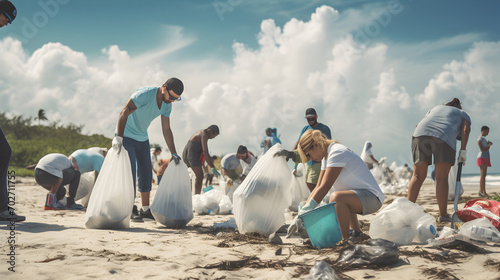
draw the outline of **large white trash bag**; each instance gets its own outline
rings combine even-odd
[[[281,149],[281,144],[276,144],[258,160],[256,164],[242,183],[235,192],[233,196],[233,201],[234,213],[237,226],[240,233],[255,232],[267,236],[273,233],[281,227],[285,222],[284,211],[291,203],[291,182],[290,171],[284,157],[274,157],[274,154]]]
[[[119,155],[112,147],[108,152],[103,164],[101,170],[91,194],[85,218],[85,225],[87,228],[102,229],[120,229],[129,227],[131,213],[134,201],[134,190],[131,166],[128,153],[125,148],[122,148]]]
[[[81,202],[83,206],[87,207],[90,196],[90,192],[91,193],[94,186],[94,171],[90,171],[92,172],[88,172],[81,174],[79,185],[76,193],[75,200],[76,201],[77,201],[81,199],[83,200]],[[69,193],[69,185],[64,186],[67,190]]]
[[[307,169],[303,163],[298,165],[294,175],[292,170],[292,187],[291,185],[292,191],[292,202],[288,209],[297,212],[300,202],[307,200],[310,194],[310,190],[307,186],[305,178]]]
[[[151,211],[156,221],[170,228],[177,228],[184,227],[193,217],[193,207],[191,191],[191,183],[188,168],[181,160],[178,164],[173,163],[169,164],[163,176],[151,206]]]

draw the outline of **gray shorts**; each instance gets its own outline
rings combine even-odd
[[[412,150],[413,160],[414,164],[421,162],[427,162],[430,166],[432,163],[432,157],[434,157],[434,164],[438,163],[445,162],[451,163],[452,167],[454,165],[456,152],[445,142],[438,138],[430,136],[421,136],[417,137],[412,137]]]
[[[377,211],[381,208],[382,204],[378,197],[374,194],[368,190],[349,190],[355,193],[361,202],[363,210],[362,216],[363,215],[371,214]]]

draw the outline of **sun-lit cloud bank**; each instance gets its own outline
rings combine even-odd
[[[158,55],[163,50],[152,50],[138,57],[133,57],[117,46],[111,46],[103,50],[101,59],[89,62],[85,54],[58,43],[48,43],[31,54],[26,53],[19,41],[9,38],[0,41],[0,99],[0,111],[34,116],[40,107],[45,109],[50,120],[60,119],[62,123],[84,124],[86,132],[103,134],[112,137],[119,112],[134,90],[143,85],[159,85],[170,76],[177,76],[185,82],[186,89],[182,102],[175,102],[171,120],[178,152],[182,150],[186,141],[195,130],[217,123],[220,127],[221,135],[208,143],[214,154],[233,152],[239,144],[244,144],[256,153],[260,153],[259,143],[266,127],[277,127],[285,148],[292,148],[306,122],[304,118],[305,108],[314,107],[318,112],[320,121],[330,126],[333,136],[359,153],[365,140],[372,140],[375,157],[386,156],[400,164],[409,163],[411,135],[415,126],[428,110],[455,97],[461,98],[465,110],[471,114],[473,122],[469,156],[472,160],[477,152],[476,137],[482,124],[493,126],[500,115],[500,47],[498,42],[470,42],[470,48],[461,56],[452,61],[443,61],[434,73],[411,73],[417,79],[432,76],[424,85],[408,87],[398,77],[398,73],[416,65],[415,58],[407,62],[404,57],[390,57],[391,44],[378,42],[376,36],[364,45],[349,33],[358,25],[367,22],[359,19],[371,15],[350,11],[343,15],[331,7],[323,6],[316,9],[308,21],[292,19],[280,27],[271,18],[263,21],[257,38],[259,47],[253,49],[239,42],[233,43],[233,61],[227,62],[211,59],[172,64],[176,48]],[[151,142],[165,145],[161,135],[159,121],[155,121],[149,130]],[[179,48],[198,43],[192,38],[183,38],[182,31],[176,33]],[[445,44],[439,39],[434,47],[431,42],[426,42],[426,48],[439,50],[438,45],[450,46],[451,39]],[[496,135],[492,129],[491,139],[495,143]]]

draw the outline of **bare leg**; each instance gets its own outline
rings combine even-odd
[[[361,232],[360,225],[359,227],[358,214],[356,213],[351,213],[350,220],[350,228],[358,232]]]
[[[415,203],[417,199],[422,185],[427,175],[428,163],[426,162],[418,162],[418,163],[414,165],[414,169],[412,177],[409,184],[407,199]]]
[[[449,187],[448,180],[448,175],[451,167],[451,163],[443,162],[435,164],[436,193],[436,196],[440,214],[440,216],[448,216],[447,209],[447,203]]]
[[[483,165],[480,165],[480,174],[481,172],[480,179],[480,190],[479,190],[482,194],[486,195],[485,184],[485,178],[487,174],[487,167],[489,167],[485,164],[481,164]]]
[[[149,206],[150,194],[150,192],[141,192],[141,198],[142,206]]]
[[[316,185],[316,184],[311,183],[307,183],[306,182],[307,186],[311,192],[313,191]]]
[[[338,191],[333,193],[330,197],[330,202],[336,202],[335,206],[340,228],[343,240],[349,237],[349,229],[351,222],[351,214],[362,213],[362,206],[361,202],[355,193],[351,191]],[[355,226],[359,229],[359,223]]]
[[[195,174],[195,194],[201,194],[202,185],[203,181],[203,171],[201,166],[196,166],[198,167],[191,167],[192,169]]]

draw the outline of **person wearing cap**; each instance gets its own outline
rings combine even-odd
[[[182,81],[177,78],[170,78],[160,87],[143,87],[135,91],[119,114],[117,129],[117,134],[112,142],[112,148],[119,153],[123,145],[128,153],[130,159],[134,186],[134,193],[136,186],[136,176],[138,179],[138,189],[141,194],[141,198],[142,208],[138,212],[135,204],[132,213],[132,221],[141,222],[143,218],[154,219],[149,208],[150,202],[150,193],[152,185],[152,171],[149,139],[147,131],[152,121],[157,117],[161,115],[161,123],[163,135],[166,143],[172,154],[172,158],[177,165],[180,161],[180,156],[177,154],[172,131],[170,127],[170,117],[173,102],[181,100],[181,95],[184,89]]]
[[[80,171],[80,173],[84,173],[94,171],[94,179],[95,177],[94,184],[97,179],[101,168],[104,162],[104,156],[101,154],[90,149],[79,149],[74,152],[68,157],[72,163],[76,170]]]
[[[14,208],[9,207],[8,185],[8,168],[12,154],[12,150],[3,132],[0,127],[0,221],[20,222],[25,220],[25,216],[16,215]],[[9,1],[0,1],[0,28],[7,25],[13,21],[17,14],[17,11],[14,5]]]
[[[74,199],[76,195],[80,180],[81,174],[74,166],[70,159],[62,154],[56,153],[52,153],[46,155],[40,159],[35,169],[35,181],[44,188],[50,192],[47,195],[44,210],[61,210],[65,209],[74,210],[80,210],[84,208],[81,204],[76,204]],[[66,190],[63,186],[69,184],[69,197],[67,197],[67,202],[65,206],[60,200],[64,198],[66,194]]]
[[[0,28],[12,23],[12,21],[16,18],[17,14],[17,10],[13,4],[9,1],[7,0],[3,0],[1,1],[0,2]]]
[[[317,121],[318,116],[314,108],[308,108],[305,113],[305,117],[307,121],[308,125],[303,128],[299,136],[299,138],[293,147],[293,151],[289,151],[284,149],[277,152],[274,156],[282,156],[286,157],[286,160],[292,159],[295,163],[300,163],[300,157],[298,154],[297,147],[300,139],[303,134],[308,130],[312,129],[321,131],[325,135],[327,139],[331,139],[331,132],[328,126]],[[311,160],[307,162],[306,182],[309,189],[313,191],[317,183],[321,169],[321,162]]]
[[[195,174],[196,179],[195,186],[195,194],[200,194],[201,192],[204,175],[202,166],[201,157],[202,153],[206,161],[215,176],[219,177],[220,175],[216,169],[209,153],[208,146],[208,140],[216,137],[219,133],[219,127],[216,125],[212,125],[205,129],[199,130],[192,135],[188,141],[183,151],[182,158],[186,165],[192,169]]]
[[[244,146],[240,145],[238,148],[236,153],[232,153],[225,155],[221,161],[222,174],[231,185],[232,181],[239,180],[241,184],[255,164],[257,160],[253,154]]]

